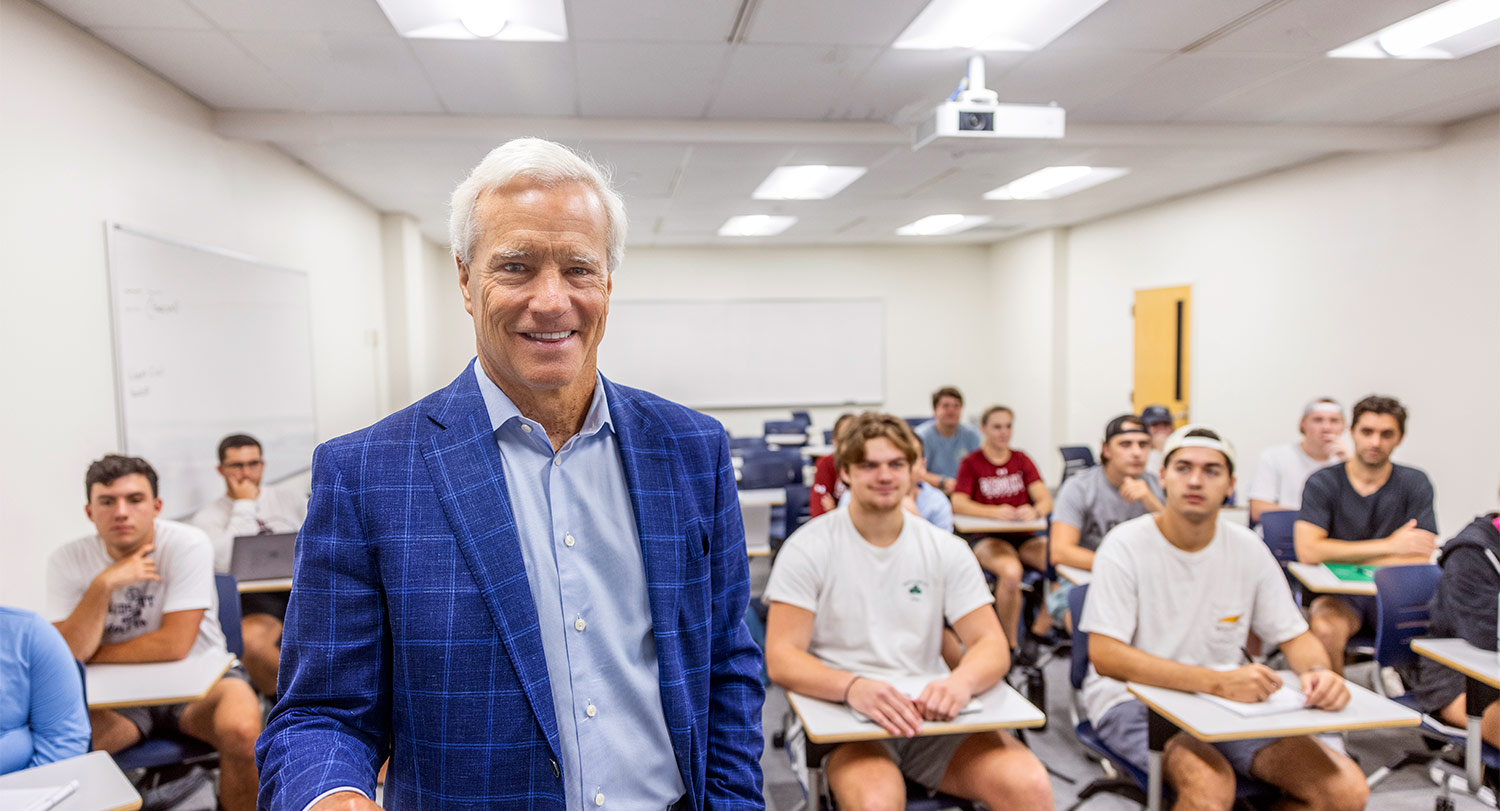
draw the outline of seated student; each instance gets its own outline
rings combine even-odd
[[[143,459],[109,454],[91,465],[86,475],[86,513],[98,532],[59,547],[48,559],[48,600],[50,613],[76,659],[93,663],[134,663],[174,661],[196,653],[226,653],[226,641],[218,621],[211,541],[195,527],[159,518],[162,509],[155,470]],[[201,700],[174,706],[90,711],[95,748],[116,753],[149,736],[174,729],[213,745],[220,755],[220,803],[226,811],[247,811],[255,807],[257,784],[254,744],[262,728],[259,702],[242,668],[234,665]]]
[[[1014,418],[1012,410],[1003,406],[992,406],[983,413],[981,420],[984,443],[960,463],[953,498],[953,509],[956,514],[1003,520],[1032,520],[1044,517],[1052,511],[1052,499],[1034,463],[1025,453],[1010,447]],[[995,602],[1002,626],[1008,635],[1016,635],[1022,600],[1020,589],[1024,566],[1045,571],[1047,542],[1045,533],[1018,533],[986,538],[975,543],[973,550],[982,567],[996,575]]]
[[[218,471],[225,481],[226,493],[202,508],[192,517],[191,522],[208,534],[214,545],[215,572],[228,573],[234,538],[249,535],[298,532],[306,516],[307,499],[300,494],[283,488],[261,486],[264,464],[260,442],[250,436],[238,433],[222,440],[218,448]],[[282,629],[289,597],[288,592],[247,593],[241,596],[243,663],[256,690],[267,695],[275,695]]]
[[[1174,430],[1174,422],[1170,410],[1162,405],[1151,405],[1144,408],[1139,419],[1150,435],[1151,449],[1146,462],[1147,469],[1154,473],[1158,472],[1161,468],[1163,456],[1162,450],[1167,438]]]
[[[1393,398],[1369,396],[1353,406],[1351,430],[1355,453],[1346,463],[1317,470],[1307,479],[1293,533],[1298,560],[1304,563],[1340,562],[1379,565],[1428,563],[1436,550],[1436,530],[1432,484],[1421,470],[1392,463],[1390,456],[1403,440],[1407,411]],[[1314,634],[1322,641],[1337,673],[1342,673],[1346,642],[1358,633],[1372,634],[1377,621],[1374,597],[1321,595],[1310,603],[1308,621]]]
[[[924,458],[927,470],[922,479],[949,495],[953,494],[959,463],[982,443],[982,437],[976,429],[962,422],[963,396],[956,387],[946,386],[934,391],[932,398],[934,418],[915,427],[916,434],[925,444]]]
[[[1104,743],[1144,770],[1148,767],[1148,713],[1144,704],[1130,695],[1124,682],[1131,681],[1247,702],[1263,701],[1280,686],[1280,677],[1262,664],[1244,664],[1242,648],[1252,628],[1263,640],[1279,643],[1308,706],[1337,711],[1349,701],[1347,684],[1329,670],[1327,654],[1304,622],[1280,568],[1263,542],[1247,527],[1219,520],[1219,507],[1234,485],[1235,456],[1232,446],[1209,429],[1188,425],[1175,431],[1164,445],[1164,510],[1120,524],[1111,531],[1095,557],[1094,575],[1079,628],[1090,635],[1090,669],[1082,691],[1087,714]],[[1162,770],[1166,783],[1176,791],[1176,808],[1231,808],[1238,777],[1252,777],[1280,788],[1294,808],[1359,810],[1369,796],[1363,773],[1353,761],[1310,736],[1205,743],[1179,732],[1165,746]]]
[[[939,489],[921,480],[926,468],[922,457],[922,441],[913,434],[913,439],[917,446],[918,458],[913,465],[913,487],[902,500],[902,507],[909,513],[920,517],[937,527],[950,533],[954,531],[953,510],[949,500]],[[843,507],[849,504],[850,496],[846,485],[837,506]]]
[[[901,507],[918,453],[910,429],[896,417],[866,412],[841,435],[836,454],[852,494],[849,506],[809,521],[786,542],[776,560],[763,598],[771,605],[767,622],[766,664],[771,680],[788,690],[834,702],[845,702],[899,739],[841,744],[824,761],[830,788],[842,809],[901,808],[905,798],[904,776],[931,790],[984,801],[993,809],[1052,809],[1050,781],[1040,761],[1014,737],[1002,732],[916,738],[924,720],[951,720],[974,696],[995,686],[1009,668],[1008,650],[979,567],[961,540],[922,521],[912,520]],[[939,654],[940,632],[946,619],[967,649],[951,673]],[[889,682],[921,676],[929,680],[914,701]]]
[[[1248,494],[1250,519],[1257,523],[1262,513],[1272,511],[1296,510],[1300,507],[1303,488],[1309,476],[1321,468],[1347,460],[1348,454],[1341,440],[1344,429],[1344,418],[1340,405],[1331,398],[1323,397],[1312,401],[1305,408],[1299,425],[1302,441],[1268,448],[1259,457]]]
[[[816,517],[837,507],[847,488],[837,473],[836,454],[830,453],[819,458],[815,464],[815,472],[809,504],[811,517]],[[839,416],[834,424],[833,435],[835,444],[840,432],[854,416],[851,412]]]
[[[1139,418],[1126,414],[1112,419],[1106,426],[1100,453],[1101,464],[1089,468],[1069,478],[1058,491],[1050,528],[1051,557],[1053,565],[1066,565],[1085,570],[1092,570],[1096,552],[1109,531],[1122,522],[1161,510],[1161,487],[1154,472],[1145,469],[1151,440]],[[1071,632],[1072,618],[1068,611],[1068,594],[1074,586],[1060,577],[1055,589],[1047,596],[1047,607],[1054,620]]]
[[[57,630],[35,613],[23,609],[0,606],[0,775],[85,754],[89,750],[91,732],[79,673],[69,648]]]
[[[1484,650],[1495,650],[1497,638],[1496,607],[1500,589],[1500,511],[1476,518],[1456,536],[1443,545],[1439,560],[1442,571],[1434,597],[1429,605],[1431,622],[1426,637],[1459,637]],[[1454,727],[1463,728],[1467,724],[1465,676],[1425,657],[1418,657],[1415,672],[1408,674],[1412,683],[1408,692],[1421,710]],[[1500,748],[1500,702],[1492,702],[1483,712],[1481,726],[1483,741]]]

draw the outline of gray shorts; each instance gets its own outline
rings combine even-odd
[[[1093,726],[1103,742],[1116,753],[1143,771],[1149,771],[1148,707],[1140,700],[1132,699],[1110,708]],[[1257,753],[1281,738],[1259,738],[1220,742],[1209,744],[1224,756],[1238,776],[1251,778],[1250,766]]]
[[[881,741],[891,758],[899,768],[904,777],[926,788],[932,792],[936,792],[947,767],[956,751],[969,736],[965,735],[943,735],[911,738],[889,739]]]
[[[123,708],[114,710],[140,730],[142,740],[180,732],[179,724],[182,713],[188,704],[181,704]],[[249,683],[248,675],[241,665],[236,663],[226,671],[220,680],[233,679]]]

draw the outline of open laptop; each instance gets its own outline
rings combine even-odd
[[[292,577],[293,571],[293,551],[297,533],[279,533],[277,534],[238,536],[233,541],[229,573],[241,582]]]

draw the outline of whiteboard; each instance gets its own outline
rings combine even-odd
[[[612,300],[604,338],[599,348],[599,368],[606,376],[625,385],[641,388],[695,408],[767,407],[884,402],[885,335],[882,300],[859,300],[755,300],[721,301],[665,300]]]
[[[273,482],[309,468],[316,435],[307,274],[231,253],[192,245],[110,222],[107,226],[119,441],[123,453],[144,458],[158,471],[164,515],[187,516],[223,492],[223,479],[216,473],[218,441],[230,433],[248,433],[261,441],[267,465],[264,482]]]

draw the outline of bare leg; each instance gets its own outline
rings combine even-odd
[[[1172,786],[1176,793],[1175,811],[1228,811],[1234,804],[1236,783],[1233,769],[1221,753],[1211,746],[1183,733],[1178,733],[1168,741],[1163,754],[1163,775],[1166,783]]]
[[[837,748],[826,760],[825,767],[828,783],[838,806],[844,811],[902,811],[905,806],[905,781],[898,767],[891,759],[885,747],[877,742],[847,743]]]
[[[1312,811],[1358,811],[1365,808],[1369,793],[1364,774],[1350,758],[1334,751],[1310,736],[1300,736],[1280,740],[1260,750],[1252,761],[1251,772],[1255,778],[1276,786],[1282,790],[1284,796],[1275,807],[1282,810],[1305,809]]]
[[[141,741],[140,731],[133,723],[117,712],[110,710],[95,710],[89,712],[94,749],[114,753],[119,752]]]
[[[255,742],[262,729],[259,701],[250,685],[238,679],[226,678],[220,680],[203,699],[190,703],[184,710],[178,724],[183,732],[213,745],[220,755],[220,803],[226,811],[251,811],[255,808],[258,779],[254,753]]]
[[[1033,809],[1052,809],[1054,805],[1050,781],[1044,766],[1029,749],[1008,733],[987,732],[970,735],[957,749],[939,785],[940,790],[950,795],[982,801],[995,811],[1029,811]]]
[[[1495,702],[1486,707],[1481,718],[1481,734],[1484,741],[1492,746],[1500,747],[1500,702]],[[1455,700],[1445,707],[1437,714],[1445,723],[1461,729],[1466,727],[1468,722],[1466,699],[1466,694],[1460,694]]]
[[[993,538],[986,538],[975,545],[974,552],[981,566],[996,576],[995,599],[996,610],[1012,649],[1019,644],[1018,631],[1020,608],[1020,584],[1023,570],[1022,563],[1014,547],[1004,540]]]
[[[257,692],[271,696],[277,694],[277,677],[280,655],[280,644],[283,627],[281,622],[270,614],[256,613],[244,617],[242,621],[242,634],[245,652],[242,660]]]
[[[1325,595],[1314,599],[1309,609],[1308,621],[1310,629],[1323,645],[1328,654],[1332,670],[1342,677],[1344,667],[1345,649],[1348,641],[1360,627],[1361,619],[1349,605],[1337,597]]]

